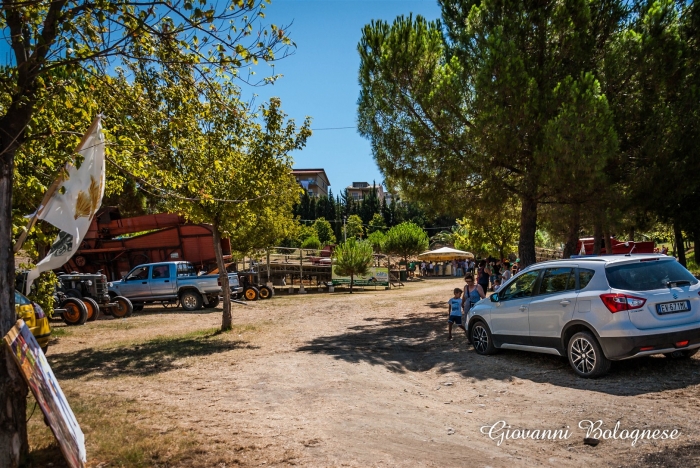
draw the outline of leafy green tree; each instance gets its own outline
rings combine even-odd
[[[374,231],[368,235],[366,240],[371,244],[374,252],[377,253],[381,253],[384,249],[384,245],[386,238],[386,234],[382,231]]]
[[[362,220],[358,214],[352,214],[347,219],[345,228],[346,230],[347,239],[354,238],[361,239],[364,235],[364,231],[363,224]]]
[[[132,1],[86,3],[62,1],[44,2],[10,0],[0,3],[0,26],[11,57],[1,69],[0,141],[0,252],[0,335],[4,335],[15,322],[14,299],[14,269],[12,231],[13,169],[15,156],[31,134],[37,110],[61,95],[63,86],[68,88],[82,69],[101,76],[100,70],[115,70],[118,64],[135,60],[173,70],[185,66],[203,82],[212,82],[214,77],[247,79],[237,71],[245,65],[278,59],[287,54],[287,48],[291,43],[283,28],[272,25],[266,30],[258,27],[266,4],[264,0],[226,4],[203,0],[196,5],[166,2],[158,4]],[[0,353],[0,407],[9,409],[0,413],[0,466],[14,467],[24,463],[28,452],[25,415],[27,387],[18,375],[9,372],[4,348]],[[272,82],[276,77],[267,77],[254,82]],[[84,132],[84,127],[62,130]],[[56,158],[66,160],[70,153]],[[43,164],[34,169],[38,172],[43,168]],[[55,79],[57,73],[63,73],[62,77]],[[85,125],[93,118],[90,114]]]
[[[548,134],[557,118],[573,127],[568,110],[577,94],[555,92],[563,80],[586,81],[570,88],[589,90],[588,73],[596,80],[601,76],[602,58],[612,36],[621,26],[626,13],[621,1],[580,3],[561,2],[527,3],[511,1],[493,3],[476,0],[441,0],[443,23],[400,17],[391,25],[385,22],[374,22],[364,28],[359,46],[361,90],[358,111],[360,133],[370,139],[376,161],[391,186],[397,186],[406,198],[428,204],[439,211],[455,213],[482,200],[492,204],[504,188],[520,198],[519,253],[523,265],[534,264],[538,206],[544,201],[557,202],[559,192],[550,185],[558,181],[549,169],[552,159],[565,166],[574,162],[578,155],[561,151],[547,143],[554,137]],[[608,146],[609,140],[600,139],[595,141]],[[586,128],[583,133],[590,134],[597,131]],[[586,114],[595,114],[597,110],[586,109]],[[600,102],[590,98],[582,103]],[[445,196],[433,197],[438,191]]]
[[[301,247],[303,249],[312,249],[317,250],[321,248],[322,242],[315,236],[312,236],[308,237],[302,242]]]
[[[386,234],[386,238],[383,247],[386,252],[401,257],[406,265],[409,256],[420,254],[428,249],[429,244],[429,240],[427,235],[423,229],[414,223],[405,222],[389,229]]]
[[[369,223],[368,231],[370,234],[378,231],[383,232],[385,231],[387,227],[383,216],[379,213],[375,213]]]
[[[320,217],[315,220],[313,224],[313,228],[315,229],[318,239],[322,245],[327,245],[336,243],[336,238],[333,232],[333,229],[329,221],[327,221],[324,217]]]
[[[473,211],[467,217],[457,220],[458,228],[455,232],[455,247],[462,250],[466,250],[479,255],[495,255],[499,258],[504,258],[516,248],[519,230],[518,209],[517,205],[507,201],[501,206],[495,207],[491,210]]]
[[[357,240],[354,238],[349,238],[346,242],[339,244],[335,249],[333,254],[334,260],[334,271],[337,275],[344,276],[350,276],[351,280],[350,285],[350,293],[353,292],[354,277],[358,275],[367,275],[373,260],[373,254],[372,245],[367,241]]]

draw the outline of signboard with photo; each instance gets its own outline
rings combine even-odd
[[[367,276],[356,276],[353,278],[355,286],[389,286],[389,269],[385,267],[371,267]],[[334,286],[341,285],[350,285],[350,276],[339,276],[333,270],[332,277],[332,282]]]
[[[71,468],[84,468],[86,461],[86,453],[84,436],[74,415],[38,343],[24,321],[20,319],[4,338],[4,340],[34,396],[58,442],[65,459]]]

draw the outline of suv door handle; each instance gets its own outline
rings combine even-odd
[[[518,308],[522,311],[526,311],[527,310],[527,306],[523,305],[522,305]]]
[[[567,299],[563,299],[565,300],[561,300],[560,303],[561,305],[565,306],[570,304],[570,301]]]
[[[168,283],[171,281],[167,280],[164,280],[164,283]]]

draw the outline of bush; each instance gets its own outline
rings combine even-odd
[[[317,250],[321,248],[321,241],[315,236],[310,236],[305,239],[301,244],[301,248],[306,249],[315,249]]]

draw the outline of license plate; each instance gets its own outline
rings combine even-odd
[[[660,315],[676,313],[691,310],[690,301],[677,301],[679,302],[673,302],[660,304],[656,304],[657,312]]]

